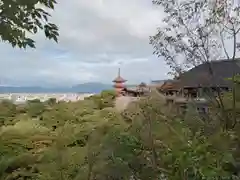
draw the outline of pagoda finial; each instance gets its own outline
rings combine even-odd
[[[120,77],[120,68],[118,68],[118,77]]]

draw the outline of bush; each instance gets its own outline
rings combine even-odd
[[[17,106],[10,101],[5,101],[7,100],[0,102],[0,126],[4,124],[12,123],[10,122],[16,117],[17,113]]]
[[[115,100],[116,96],[115,91],[111,90],[104,90],[106,91],[102,91],[100,94],[94,95],[90,97],[89,97],[85,99],[91,100],[95,101],[94,102],[97,106],[97,108],[101,110],[102,109],[109,107],[114,107],[115,103]]]
[[[56,104],[57,103],[57,99],[55,98],[49,98],[46,102],[47,104],[52,105]]]
[[[25,108],[26,112],[15,110],[21,107],[11,104],[6,104],[0,108],[9,108],[5,113],[6,117],[14,115],[10,124],[0,127],[0,179],[28,179],[41,180],[50,179],[54,180],[93,179],[99,180],[126,179],[137,179],[148,180],[165,178],[173,180],[192,179],[196,180],[231,179],[237,178],[238,169],[236,164],[239,157],[238,143],[240,133],[236,130],[224,131],[220,123],[214,123],[220,120],[216,116],[214,121],[201,121],[194,113],[189,112],[185,118],[177,116],[167,109],[162,98],[156,93],[133,103],[121,114],[113,107],[115,97],[114,92],[105,91],[99,94],[78,102],[42,103],[38,101],[31,101],[20,108]],[[104,99],[109,103],[99,106],[99,99]]]
[[[37,100],[32,100],[27,102],[26,106],[27,112],[28,113],[30,117],[35,118],[39,117],[46,109],[46,105],[45,107],[44,103],[40,102],[40,100],[36,99]]]

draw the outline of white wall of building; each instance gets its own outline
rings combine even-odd
[[[15,103],[23,103],[29,100],[39,99],[39,100],[43,102],[46,101],[51,98],[55,98],[58,101],[74,102],[75,101],[84,100],[85,97],[88,97],[95,94],[83,94],[65,93],[53,93],[49,94],[39,93],[10,93],[8,94],[0,94],[0,100],[9,100],[14,102]]]

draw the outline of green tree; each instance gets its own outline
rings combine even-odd
[[[97,106],[99,110],[109,107],[114,107],[114,106],[116,95],[115,91],[111,90],[104,90],[106,91],[102,91],[100,94],[94,95],[90,97],[89,97],[85,99],[93,100]]]
[[[112,153],[115,160],[120,165],[121,169],[125,168],[126,174],[124,175],[130,174],[136,176],[135,179],[153,179],[163,177],[174,180],[191,179],[201,180],[206,179],[232,179],[234,175],[232,171],[226,170],[225,167],[230,164],[234,164],[233,152],[232,149],[234,142],[234,133],[230,131],[224,132],[220,126],[214,124],[212,120],[209,122],[194,122],[190,125],[188,121],[177,116],[174,117],[173,113],[166,113],[163,101],[153,95],[150,97],[135,103],[135,105],[128,108],[123,114],[124,118],[128,121],[132,122],[128,130],[121,130],[117,136],[116,134],[111,138],[116,148]],[[208,124],[211,124],[212,129],[210,132]],[[132,145],[134,150],[129,151]],[[125,138],[123,138],[122,134],[126,134]],[[192,118],[192,121],[197,120]],[[144,161],[145,158],[149,161]],[[116,171],[118,166],[116,166]]]
[[[57,102],[56,98],[51,98],[47,100],[46,103],[50,105],[53,105],[57,103]]]
[[[0,179],[14,179],[18,180],[23,179],[36,179],[36,175],[38,174],[38,167],[36,166],[39,161],[39,154],[37,152],[52,143],[52,139],[49,133],[50,131],[46,128],[42,126],[37,122],[30,120],[22,120],[13,125],[4,126],[0,130]]]
[[[17,112],[16,105],[11,102],[12,101],[5,101],[7,100],[0,102],[0,126],[4,124],[7,124],[11,122],[16,116]]]
[[[216,179],[223,180],[233,180],[234,175],[239,180],[234,160],[238,157],[238,131],[225,131],[211,119],[207,122],[202,121],[191,112],[185,117],[179,116],[167,108],[162,97],[153,90],[149,97],[145,97],[131,104],[124,112],[120,113],[113,107],[98,108],[93,97],[79,102],[60,102],[52,105],[35,101],[29,101],[26,106],[26,114],[16,111],[12,123],[0,127],[0,179],[18,180],[25,179],[43,180],[47,179],[52,180],[104,180],[137,179],[141,180],[162,179],[180,180],[184,179],[209,180]],[[42,104],[50,108],[43,110],[38,118],[32,119],[32,108],[41,109]],[[12,105],[4,106],[11,109]],[[103,98],[110,95],[101,95]]]
[[[26,106],[27,110],[27,112],[29,115],[29,116],[34,118],[39,117],[46,109],[46,105],[45,107],[44,103],[40,102],[40,100],[39,99],[35,99],[35,100],[28,101]]]
[[[36,34],[39,30],[44,31],[45,35],[48,39],[52,39],[57,42],[58,32],[58,27],[54,24],[49,21],[50,14],[48,10],[53,9],[56,3],[56,0],[30,0],[32,1],[26,0],[2,0],[0,3],[0,40],[10,43],[13,47],[17,46],[20,48],[24,48],[28,47],[35,48],[35,41],[31,38],[30,34]]]

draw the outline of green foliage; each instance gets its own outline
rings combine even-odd
[[[15,105],[9,101],[2,101],[0,104],[0,126],[13,120],[14,119],[17,112],[16,105]]]
[[[114,102],[109,92],[104,92],[100,95],[87,98],[83,101],[73,102],[43,103],[35,100],[28,102],[25,106],[21,106],[25,111],[17,111],[19,107],[8,102],[3,102],[6,106],[0,106],[0,108],[9,107],[4,117],[9,118],[14,114],[13,120],[0,128],[0,179],[22,180],[20,179],[49,180],[103,180],[138,179],[142,180],[163,179],[180,180],[184,179],[205,180],[220,179],[218,180],[238,178],[236,164],[238,157],[238,148],[239,135],[238,131],[223,131],[219,123],[201,122],[190,113],[184,120],[169,113],[164,105],[163,99],[153,92],[150,96],[133,103],[124,112],[120,113],[111,105],[99,108],[98,97],[105,98]]]
[[[47,100],[47,104],[52,105],[56,104],[57,102],[56,98],[51,98]]]
[[[28,101],[26,106],[27,112],[28,113],[30,117],[35,118],[40,116],[44,111],[46,106],[39,100],[35,99],[37,100]]]
[[[102,109],[106,108],[107,107],[114,107],[114,101],[116,97],[115,91],[113,90],[106,90],[104,91],[103,91],[99,94],[98,95],[94,95],[86,99],[94,100],[93,101],[97,104],[97,108],[101,110]]]
[[[150,170],[147,172],[151,172],[146,178],[144,175],[138,174],[138,178],[143,179],[147,179],[147,177],[151,177],[153,179],[157,177],[163,176],[168,179],[174,180],[191,179],[203,180],[204,179],[220,179],[231,179],[233,175],[232,172],[226,171],[224,167],[229,163],[232,164],[234,160],[232,152],[232,144],[234,141],[230,132],[224,132],[221,127],[212,123],[211,128],[215,130],[210,133],[206,133],[209,131],[209,122],[195,123],[193,121],[189,127],[189,122],[167,114],[162,107],[161,103],[154,98],[146,99],[132,107],[137,112],[142,112],[140,113],[131,114],[126,111],[124,116],[127,121],[131,117],[133,120],[133,125],[131,128],[129,136],[137,137],[138,141],[142,143],[142,148],[137,149],[143,154],[145,154],[145,158],[149,158],[150,162],[145,163]],[[192,119],[190,120],[194,121],[197,119]],[[126,164],[130,163],[128,160]],[[115,144],[119,144],[116,141]]]
[[[56,3],[56,0],[43,0],[39,1],[33,0],[34,1],[24,0],[15,0],[17,1],[9,0],[2,0],[0,3],[0,12],[1,12],[0,16],[1,20],[0,25],[0,39],[9,43],[14,47],[17,46],[20,48],[24,48],[28,47],[35,48],[35,41],[32,39],[30,34],[35,34],[39,32],[39,31],[43,31],[48,39],[52,39],[57,42],[58,32],[58,27],[54,24],[49,21],[50,13],[49,15],[49,10],[53,10]]]

